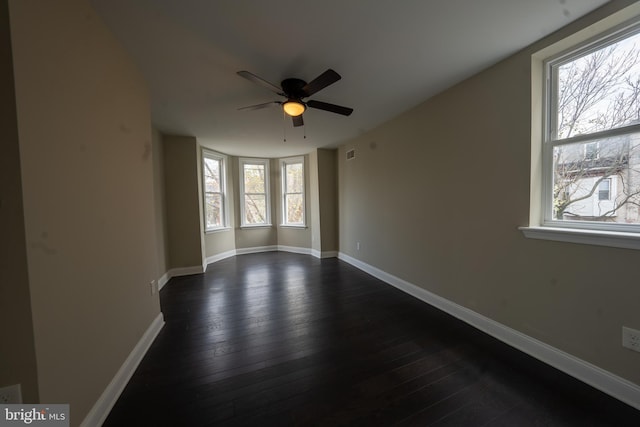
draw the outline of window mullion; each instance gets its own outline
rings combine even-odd
[[[577,135],[573,137],[562,139],[548,141],[554,146],[559,146],[583,142],[587,142],[591,140],[604,139],[633,133],[640,132],[640,124],[636,124],[627,126],[598,132],[586,134]]]
[[[549,64],[546,64],[545,77],[545,97],[546,101],[550,107],[546,111],[544,135],[547,141],[552,141],[557,139],[558,113],[558,93],[557,89],[558,85],[558,81],[557,74],[553,65]]]

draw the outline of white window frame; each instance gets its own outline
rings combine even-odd
[[[298,157],[286,158],[280,160],[281,182],[281,207],[282,217],[281,226],[285,227],[302,228],[306,227],[306,196],[305,192],[306,182],[306,175],[305,160],[303,156]],[[287,223],[287,215],[286,196],[289,194],[302,194],[303,212],[303,216],[302,223]],[[287,192],[286,169],[287,165],[293,165],[296,164],[301,164],[302,166],[303,184],[301,193]]]
[[[640,250],[640,233],[610,229],[603,230],[572,227],[568,229],[567,224],[555,224],[545,221],[545,212],[552,212],[550,204],[545,202],[547,195],[543,193],[549,189],[551,170],[543,166],[543,156],[548,154],[548,144],[545,144],[548,133],[548,121],[545,96],[548,96],[546,76],[544,69],[545,62],[558,57],[572,45],[571,52],[582,46],[586,46],[607,36],[637,24],[640,19],[640,3],[634,3],[574,33],[543,48],[532,55],[532,75],[531,110],[532,114],[531,145],[531,190],[529,226],[518,227],[526,238],[590,245]]]
[[[270,163],[269,159],[255,158],[239,158],[239,175],[240,203],[241,227],[245,228],[258,227],[271,227],[270,188]],[[265,189],[264,193],[265,197],[265,205],[266,211],[264,223],[251,224],[246,222],[245,207],[245,186],[244,171],[245,165],[264,165],[265,177],[264,183]],[[262,193],[254,193],[257,194],[264,194]]]
[[[202,187],[203,209],[203,224],[205,232],[211,232],[228,229],[227,193],[226,174],[227,157],[219,153],[205,149],[202,149]],[[221,226],[207,227],[207,208],[206,197],[207,193],[206,189],[205,166],[205,162],[207,158],[219,161],[220,163],[220,177],[221,211]]]
[[[595,142],[605,138],[632,134],[640,131],[640,124],[636,124],[608,130],[575,136],[563,139],[556,139],[555,130],[557,115],[556,82],[557,74],[552,71],[560,65],[571,61],[577,58],[640,32],[640,24],[636,21],[613,28],[594,37],[544,61],[544,83],[543,110],[544,125],[542,147],[542,218],[541,222],[544,227],[550,227],[594,231],[634,233],[640,233],[640,224],[628,224],[582,221],[558,220],[553,218],[553,151],[554,147],[571,144]]]

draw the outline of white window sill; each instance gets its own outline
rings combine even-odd
[[[220,227],[213,229],[205,230],[205,234],[210,234],[220,232],[229,231],[233,229],[230,227]]]
[[[241,224],[240,229],[253,229],[268,228],[272,228],[272,224],[258,224],[254,225],[242,225]]]
[[[281,224],[280,227],[281,228],[302,229],[306,229],[307,228],[306,225],[297,225],[285,224]]]
[[[536,226],[534,227],[519,227],[525,237],[529,238],[583,244],[640,250],[640,233],[621,232],[565,228]]]

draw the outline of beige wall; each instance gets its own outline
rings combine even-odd
[[[167,234],[165,199],[164,159],[162,135],[156,128],[152,128],[152,147],[153,169],[153,186],[154,204],[156,245],[157,267],[156,278],[159,279],[168,272],[169,261],[168,256],[169,252],[168,243],[166,238]]]
[[[310,200],[310,210],[308,213],[308,219],[310,222],[312,236],[311,238],[312,242],[311,249],[316,253],[320,253],[322,249],[320,221],[320,207],[318,164],[318,156],[317,149],[308,154],[309,162],[308,172],[310,184],[309,198]]]
[[[149,283],[156,275],[156,259],[149,102],[144,82],[125,54],[85,0],[48,1],[9,0],[21,160],[27,251],[40,402],[71,403],[73,425],[77,425],[92,407],[152,322],[160,314],[158,295],[151,295]]]
[[[5,325],[0,331],[0,340],[3,344],[0,353],[0,387],[21,383],[23,401],[29,403],[38,403],[37,372],[28,276],[27,255],[26,251],[18,131],[9,25],[8,2],[3,0],[0,3],[0,128],[3,132],[0,149],[0,237],[0,306],[0,324]]]
[[[201,211],[201,204],[199,192],[199,147],[195,137],[183,136],[163,135],[163,142],[166,216],[167,226],[167,238],[169,250],[169,269],[203,266]]]
[[[307,249],[311,248],[311,229],[308,225],[306,228],[278,227],[277,237],[278,239],[278,245],[296,248]]]
[[[321,252],[330,252],[337,251],[339,247],[338,240],[338,212],[337,199],[338,195],[337,180],[337,150],[317,149],[318,161],[318,175],[319,207],[321,234]]]
[[[235,234],[233,228],[210,232],[205,234],[205,253],[206,257],[211,257],[231,251],[235,250]]]
[[[640,328],[640,288],[637,284],[638,251],[525,239],[517,227],[529,223],[531,116],[531,53],[557,39],[557,35],[484,71],[342,147],[339,156],[339,192],[340,250],[349,255],[629,380],[640,385],[638,354],[621,347],[621,326]],[[590,23],[628,2],[615,2],[560,32],[566,34]],[[356,148],[356,159],[345,161],[345,149]]]

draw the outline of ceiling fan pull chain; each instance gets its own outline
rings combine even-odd
[[[286,142],[286,115],[283,109],[283,142]]]

